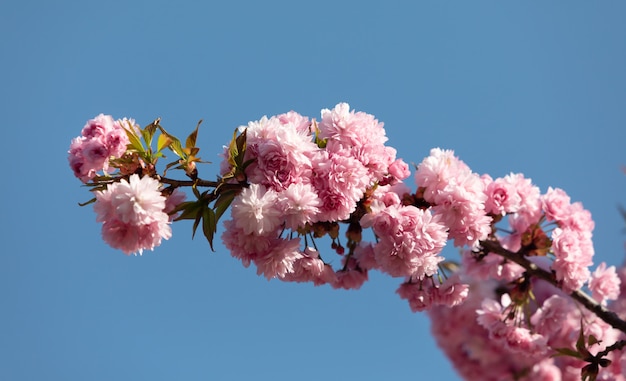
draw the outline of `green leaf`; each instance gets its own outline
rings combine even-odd
[[[593,334],[590,334],[587,340],[587,342],[588,346],[589,346],[600,343],[601,341],[602,340],[598,340]]]
[[[238,147],[236,143],[237,135],[237,130],[236,128],[233,134],[233,138],[230,143],[229,146],[229,159],[228,157],[229,162],[233,167],[237,167],[237,165],[236,158],[237,158],[239,154]]]
[[[176,154],[180,157],[184,159],[187,155],[184,152],[181,144],[179,140],[176,138],[170,135],[168,135],[168,137],[173,140],[172,141],[169,146],[170,149]]]
[[[202,122],[202,120],[200,120],[197,124],[197,125],[194,131],[187,137],[186,142],[186,148],[192,148],[196,147],[196,141],[199,127]]]
[[[578,352],[572,349],[568,348],[555,348],[556,354],[552,355],[552,357],[564,356],[568,356],[577,358],[581,359],[582,357]]]
[[[176,221],[190,219],[196,219],[199,214],[201,214],[202,207],[203,205],[197,201],[190,201],[188,202],[184,202],[179,205],[173,210],[171,214],[174,214],[182,210],[182,213],[174,220]]]
[[[172,142],[171,138],[167,135],[163,134],[160,134],[157,143],[157,152],[161,151],[164,148],[168,147]]]
[[[202,218],[202,213],[198,213],[195,219],[192,229],[192,239],[195,237],[195,233],[200,222]]]
[[[183,151],[182,146],[179,140],[174,136],[168,133],[167,132],[162,126],[158,125],[159,130],[160,129],[161,133],[167,136],[171,141],[169,148],[171,150],[175,153],[180,157],[184,159],[186,156],[184,152]]]
[[[216,218],[216,221],[218,221],[228,208],[236,195],[237,191],[228,191],[221,194],[215,202],[214,206]]]
[[[128,129],[125,127],[123,127],[129,139],[131,147],[136,151],[141,153],[145,152],[145,149],[138,136],[132,130]]]
[[[79,206],[83,207],[85,206],[96,202],[96,198],[95,197],[93,198],[88,201],[84,203],[78,203]]]
[[[215,214],[213,210],[209,208],[205,208],[203,212],[203,232],[209,243],[212,251],[214,251],[213,244],[213,238],[216,231],[217,223]]]
[[[150,125],[146,126],[142,132],[144,139],[148,145],[149,146],[151,146],[152,142],[152,140],[160,122],[160,118],[156,118]]]

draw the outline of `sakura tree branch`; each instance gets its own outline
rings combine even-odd
[[[524,256],[523,249],[518,252],[512,252],[502,247],[498,241],[494,240],[481,241],[481,245],[485,252],[490,252],[496,254],[521,266],[525,269],[528,274],[535,277],[543,280],[560,289],[558,282],[553,273],[541,268]],[[576,290],[569,294],[571,297],[612,327],[626,333],[626,321],[622,320],[616,313],[608,309],[593,299],[585,293],[579,290]]]
[[[211,181],[198,179],[194,180],[177,180],[159,176],[157,179],[162,183],[174,186],[175,187],[190,187],[194,186],[207,187],[211,187],[215,188],[222,184],[221,182]]]

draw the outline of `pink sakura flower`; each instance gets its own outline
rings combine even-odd
[[[590,239],[592,235],[595,225],[590,212],[588,210],[584,209],[583,204],[579,202],[575,202],[570,206],[569,211],[569,216],[563,222],[562,226],[570,228],[579,232]]]
[[[166,199],[165,204],[163,211],[170,216],[170,221],[173,221],[177,217],[178,213],[174,214],[170,213],[180,204],[185,201],[186,197],[185,193],[176,188]]]
[[[447,279],[441,284],[436,284],[434,278],[427,278],[422,281],[416,282],[406,282],[401,285],[396,292],[403,299],[407,300],[412,311],[415,312],[426,310],[435,305],[453,307],[463,302],[469,296],[469,285],[461,282],[458,275],[454,275]]]
[[[137,225],[123,222],[119,220],[108,220],[103,223],[102,230],[103,239],[113,248],[121,250],[126,254],[137,253],[142,254],[144,249],[152,250],[161,244],[162,240],[171,238],[171,229],[168,223],[160,222],[153,222],[149,224],[143,224]]]
[[[225,229],[221,237],[222,241],[233,257],[239,259],[245,267],[249,267],[251,263],[259,254],[263,254],[270,251],[274,241],[275,237],[269,236],[258,236],[254,234],[246,234],[241,227],[238,226],[234,220],[226,220],[224,224]]]
[[[438,263],[444,258],[438,255],[444,246],[447,239],[446,227],[440,223],[438,216],[432,216],[428,210],[423,210],[410,206],[391,206],[376,214],[368,214],[361,219],[361,226],[365,228],[371,227],[379,240],[373,247],[375,259],[382,271],[394,276],[413,276],[418,279],[433,275],[437,270]]]
[[[528,357],[538,359],[545,355],[547,351],[547,339],[542,335],[532,332],[526,327],[515,325],[513,320],[507,319],[503,312],[503,307],[507,306],[508,302],[503,302],[504,306],[492,299],[485,299],[482,304],[482,308],[476,311],[478,315],[477,321],[482,326],[489,331],[489,337],[507,351],[512,354],[524,355]]]
[[[311,282],[316,286],[335,282],[337,281],[335,273],[330,266],[326,264],[320,259],[319,254],[314,248],[308,247],[300,254],[303,255],[293,263],[293,272],[285,274],[285,276],[281,280],[293,282]]]
[[[523,174],[511,174],[507,176],[510,182],[516,190],[521,199],[521,201],[517,213],[520,218],[522,218],[530,225],[538,222],[541,217],[541,210],[540,189],[532,183],[532,180],[525,178]]]
[[[116,183],[110,184],[105,191],[97,193],[97,197],[98,203],[93,207],[98,215],[97,221],[103,222],[108,220],[117,219],[124,223],[128,223],[138,225],[161,221],[168,221],[169,217],[164,212],[166,201],[160,190],[160,183],[156,180],[148,176],[140,178],[136,173],[130,176],[128,181],[124,179]]]
[[[450,150],[443,150],[439,148],[435,148],[430,151],[430,155],[423,160],[418,166],[415,176],[415,181],[418,187],[424,188],[424,196],[425,200],[432,203],[436,203],[435,197],[449,185],[451,179],[454,179],[467,176],[471,171],[466,164],[454,156],[454,152]]]
[[[492,281],[479,281],[473,280],[470,284],[471,289],[465,301],[453,307],[433,305],[428,311],[431,322],[431,330],[438,344],[448,357],[461,377],[466,380],[479,381],[509,381],[520,380],[514,376],[520,374],[537,363],[535,359],[525,356],[511,356],[510,352],[503,349],[501,344],[496,342],[489,337],[489,332],[482,326],[477,323],[476,310],[481,308],[481,302],[486,298],[493,298],[495,288],[499,285]],[[499,320],[499,308],[496,308],[495,313]]]
[[[512,175],[508,175],[503,178],[499,178],[488,183],[485,190],[487,197],[485,204],[485,208],[486,212],[496,215],[503,215],[517,212],[520,207],[522,199],[515,188]]]
[[[523,267],[513,262],[508,261],[497,255],[490,253],[479,259],[475,258],[470,251],[465,251],[462,256],[462,264],[465,272],[471,276],[481,280],[493,279],[511,282],[521,277],[525,271]]]
[[[347,256],[343,258],[344,268],[335,272],[336,277],[331,284],[332,287],[336,289],[359,289],[368,279],[368,271],[359,267],[356,259],[350,256]]]
[[[535,381],[562,381],[562,373],[560,369],[555,365],[553,359],[545,359],[532,366],[527,375],[525,379]]]
[[[605,303],[608,300],[616,300],[620,294],[620,280],[617,275],[615,266],[611,266],[607,268],[606,263],[602,262],[591,275],[588,286],[592,293],[593,298],[599,302]]]
[[[313,166],[311,180],[311,184],[321,200],[320,210],[318,221],[335,221],[347,219],[351,213],[355,210],[357,201],[361,199],[366,189],[367,184],[364,182],[366,170],[361,163],[356,160],[335,155],[330,155],[324,151],[316,154],[313,158],[312,162]]]
[[[418,186],[424,190],[424,197],[426,201],[434,205],[433,210],[441,216],[441,220],[449,229],[449,237],[454,239],[454,246],[461,246],[467,245],[474,247],[491,232],[491,219],[485,212],[485,202],[487,198],[484,192],[484,182],[450,151],[444,151],[440,149],[433,149],[430,156],[424,159],[418,167],[415,177]]]
[[[389,166],[388,170],[390,175],[396,179],[401,181],[409,177],[411,173],[410,172],[408,164],[401,159],[397,159],[392,162]]]
[[[294,115],[283,114],[282,116],[269,118],[264,117],[258,121],[250,122],[247,127],[240,127],[240,130],[247,129],[247,148],[245,160],[254,160],[247,170],[248,180],[253,183],[261,184],[276,190],[284,189],[293,183],[301,182],[308,183],[311,175],[311,158],[319,149],[312,141],[312,136],[308,130],[304,130],[301,124],[305,122]],[[227,158],[228,150],[224,154],[225,159],[220,167],[221,173],[226,173],[229,169]]]
[[[114,121],[110,115],[105,115],[101,114],[96,117],[88,121],[82,131],[82,136],[73,139],[68,152],[68,161],[76,177],[85,183],[95,177],[97,172],[102,171],[107,171],[109,167],[109,159],[121,157],[126,152],[126,148],[129,142],[127,135],[121,123],[126,123],[130,127],[134,128],[134,121],[130,120]]]
[[[326,139],[326,150],[331,153],[342,156],[355,158],[360,161],[367,170],[370,183],[378,180],[388,173],[388,168],[395,159],[396,151],[391,147],[387,147],[383,144],[387,141],[382,123],[378,122],[372,115],[361,112],[350,111],[348,103],[340,103],[332,110],[322,109],[322,119],[318,126],[320,131],[319,138]]]
[[[570,202],[570,197],[562,189],[549,187],[547,192],[541,197],[542,208],[543,208],[547,221],[565,221],[568,217],[571,203]]]
[[[289,274],[294,272],[294,265],[302,256],[299,249],[300,245],[300,238],[295,239],[277,239],[272,242],[272,246],[268,252],[261,254],[257,254],[253,261],[257,267],[257,274],[265,276],[268,280],[272,278],[283,278]]]
[[[321,201],[311,184],[295,183],[288,186],[285,190],[278,193],[278,202],[282,211],[283,218],[285,219],[285,227],[289,229],[296,230],[308,223],[312,223],[317,220]]]
[[[557,227],[552,233],[552,238],[553,242],[552,247],[555,257],[552,268],[555,272],[557,280],[562,282],[563,291],[571,292],[580,288],[589,279],[590,273],[588,267],[592,264],[593,248],[590,238],[579,232],[568,228],[562,229]]]
[[[531,315],[531,322],[536,332],[545,336],[549,341],[550,345],[555,346],[554,340],[561,341],[560,337],[567,336],[570,330],[567,327],[566,322],[572,321],[571,314],[576,312],[576,306],[561,295],[552,295]],[[563,329],[567,330],[565,335]],[[572,320],[576,321],[576,317]]]
[[[96,202],[93,207],[97,214],[97,221],[103,222],[102,234],[105,241],[114,248],[120,249],[127,254],[135,252],[141,253],[145,249],[152,249],[160,244],[162,239],[169,239],[171,235],[171,229],[169,225],[169,217],[164,211],[166,204],[166,200],[159,190],[160,186],[159,182],[148,176],[141,178],[135,174],[127,180],[123,179],[119,182],[107,185],[107,190],[96,192]]]
[[[369,242],[361,241],[355,249],[354,253],[354,257],[357,261],[360,268],[368,270],[379,269],[379,265],[375,257],[374,245]]]
[[[330,151],[334,151],[336,146],[353,147],[358,149],[366,145],[372,145],[383,146],[387,140],[383,126],[374,116],[363,112],[350,111],[350,106],[346,103],[339,103],[332,110],[324,109],[321,111],[322,119],[318,126],[320,131],[319,139],[328,139],[327,147]]]
[[[274,232],[283,222],[282,216],[282,212],[278,207],[278,198],[276,192],[272,189],[268,189],[261,185],[256,184],[252,184],[247,188],[243,189],[239,195],[234,200],[231,205],[231,213],[233,220],[237,226],[241,228],[245,234],[263,235]]]
[[[293,126],[293,127],[298,133],[311,137],[312,133],[310,129],[311,123],[308,117],[305,117],[294,111],[290,111],[283,114],[277,115],[276,119],[277,118],[281,124]]]

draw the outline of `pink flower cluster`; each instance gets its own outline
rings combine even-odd
[[[314,223],[335,223],[349,219],[368,189],[376,185],[394,184],[409,176],[408,165],[395,157],[395,150],[384,145],[387,139],[382,125],[372,115],[351,111],[348,104],[341,103],[331,110],[322,110],[322,120],[318,124],[293,111],[288,113],[252,122],[239,130],[246,131],[247,150],[244,161],[252,161],[246,170],[247,180],[250,185],[237,196],[231,206],[231,220],[225,223],[226,229],[222,237],[227,248],[247,266],[252,262],[256,265],[258,273],[267,277],[293,281],[311,281],[316,284],[328,283],[337,288],[358,288],[367,278],[367,268],[359,262],[357,254],[345,256],[341,270],[335,271],[319,257],[318,251],[302,244],[301,238],[308,235]],[[221,164],[222,173],[227,173],[230,169],[227,156]]]
[[[423,192],[424,199],[432,205],[433,212],[440,215],[444,225],[449,228],[449,237],[454,240],[454,246],[464,246],[477,247],[480,240],[485,239],[491,231],[491,217],[487,216],[485,208],[486,199],[484,182],[478,175],[472,172],[468,166],[456,157],[452,151],[436,148],[431,150],[430,155],[420,163],[415,174],[415,180],[418,186]]]
[[[438,270],[438,265],[443,259],[439,254],[445,245],[448,238],[447,227],[440,222],[440,215],[433,216],[429,210],[423,210],[410,205],[406,206],[401,204],[398,196],[391,198],[384,194],[386,203],[376,208],[372,207],[372,213],[366,214],[361,220],[361,226],[365,228],[371,228],[378,238],[378,242],[373,245],[373,253],[378,269],[395,277],[407,277],[419,280],[433,276]]]
[[[594,224],[589,211],[585,210],[580,202],[570,203],[570,198],[563,190],[550,188],[542,198],[542,205],[547,220],[555,222],[558,227],[552,232],[553,248],[555,258],[552,268],[555,272],[558,280],[563,282],[563,288],[567,291],[572,291],[580,288],[589,280],[590,274],[588,267],[593,264],[592,259],[594,252],[592,234]]]
[[[535,301],[524,307],[506,294],[498,295],[508,286],[494,281],[470,280],[470,294],[465,302],[451,308],[446,306],[436,306],[428,310],[432,324],[432,331],[439,345],[450,359],[458,372],[466,380],[530,381],[539,380],[553,381],[562,380],[576,381],[581,379],[581,368],[588,363],[569,356],[552,357],[557,347],[574,349],[582,327],[584,337],[592,335],[601,342],[587,346],[590,353],[596,354],[624,336],[591,313],[582,309],[559,290],[542,281],[533,282],[532,286],[536,297]],[[608,355],[612,365],[600,369],[597,379],[624,381],[626,358],[624,351],[613,351]]]
[[[174,210],[175,206],[184,200],[185,194],[176,190],[166,198],[161,192],[159,182],[148,176],[140,177],[136,174],[132,174],[128,180],[123,180],[108,185],[106,190],[96,192],[96,202],[94,206],[98,221],[103,223],[102,230],[103,239],[112,247],[121,250],[126,254],[137,253],[142,253],[145,248],[151,250],[161,244],[162,239],[167,239],[171,238],[170,217],[168,213]]]
[[[89,120],[82,130],[82,135],[72,140],[69,151],[68,160],[75,176],[85,183],[94,178],[98,172],[102,171],[106,172],[109,168],[109,160],[112,158],[119,158],[125,153],[129,140],[123,126],[127,128],[136,128],[134,121],[125,119],[116,121],[109,115],[100,114],[93,119]]]

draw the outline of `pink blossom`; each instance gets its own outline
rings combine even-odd
[[[299,250],[300,244],[300,238],[295,239],[277,239],[272,242],[272,246],[268,252],[261,254],[257,254],[253,261],[257,267],[257,275],[263,274],[268,280],[272,278],[283,278],[288,274],[294,272],[294,263],[303,257]]]
[[[274,117],[270,118],[264,117],[257,121],[249,123],[247,127],[240,127],[240,131],[246,130],[247,136],[246,140],[247,148],[245,160],[252,160],[246,171],[249,182],[263,185],[278,190],[286,189],[290,184],[300,182],[308,183],[311,175],[311,158],[319,148],[313,143],[311,134],[300,125],[294,125],[294,123],[304,123],[294,114],[284,114],[280,117]],[[225,151],[223,161],[220,169],[223,174],[230,170],[228,162],[228,151]]]
[[[341,145],[352,147],[359,148],[369,144],[374,145],[383,146],[387,139],[384,132],[383,124],[379,122],[372,115],[361,112],[350,111],[350,106],[346,103],[338,103],[333,110],[322,109],[322,119],[319,124],[320,134],[319,138],[328,140],[329,149],[333,152],[334,146]]]
[[[109,115],[100,114],[87,122],[81,131],[81,135],[86,138],[89,139],[102,137],[107,135],[116,128],[114,119]]]
[[[435,148],[430,151],[430,156],[426,157],[418,166],[415,176],[415,181],[418,186],[425,189],[424,194],[424,198],[429,202],[436,203],[435,199],[439,192],[446,188],[452,179],[464,177],[471,172],[468,166],[456,157],[454,156],[454,152],[450,150],[443,150],[439,148]]]
[[[128,181],[124,179],[109,185],[105,191],[99,192],[96,195],[98,202],[93,206],[98,215],[97,220],[103,222],[108,220],[117,219],[124,223],[128,223],[137,225],[144,224],[149,224],[153,222],[161,222],[170,220],[164,212],[165,204],[165,197],[161,195],[160,187],[160,183],[156,180],[148,176],[140,178],[136,173],[130,176]]]
[[[157,246],[161,244],[162,239],[167,239],[171,238],[171,229],[168,223],[157,221],[147,224],[142,224],[138,225],[124,222],[115,219],[104,221],[102,228],[102,234],[104,241],[108,243],[113,248],[121,250],[127,255],[138,252],[142,254],[145,249],[153,250]]]
[[[607,268],[606,263],[603,261],[591,275],[588,287],[592,291],[592,295],[594,299],[600,302],[604,302],[607,300],[616,300],[620,294],[620,280],[617,275],[615,266],[611,266]]]
[[[281,279],[285,281],[296,282],[313,282],[316,286],[329,283],[335,280],[334,273],[331,268],[332,277],[328,278],[328,273],[326,270],[331,267],[325,264],[320,258],[318,252],[314,248],[308,247],[301,253],[301,256],[293,264],[293,272],[285,274]]]
[[[549,187],[547,192],[541,198],[542,205],[547,221],[564,221],[568,218],[570,207],[570,198],[562,189]]]
[[[389,165],[389,174],[396,178],[398,180],[404,180],[410,176],[410,172],[408,164],[401,159],[397,159]]]
[[[513,354],[519,354],[538,359],[545,355],[547,351],[547,339],[542,335],[532,332],[527,328],[521,326],[515,325],[512,320],[507,320],[503,312],[502,307],[506,306],[506,302],[503,306],[491,299],[485,299],[482,304],[482,309],[477,310],[478,317],[477,322],[489,331],[489,337],[497,343],[504,349]]]
[[[407,300],[412,311],[415,312],[426,310],[435,305],[453,307],[460,304],[468,297],[469,291],[469,285],[462,283],[457,275],[447,279],[441,284],[436,284],[434,278],[427,278],[422,281],[416,282],[406,282],[401,285],[396,292],[400,295],[401,298]]]
[[[486,238],[491,231],[491,218],[485,213],[485,202],[487,198],[484,192],[485,185],[479,176],[471,172],[467,165],[454,156],[453,151],[444,151],[440,149],[433,149],[430,156],[424,159],[418,167],[415,177],[418,186],[423,189],[424,199],[434,205],[433,210],[441,216],[441,220],[449,229],[449,235],[454,241],[454,246],[461,246],[468,245],[475,248],[479,241]]]
[[[375,257],[375,253],[373,244],[369,242],[361,241],[354,251],[354,256],[360,268],[368,270],[379,269],[379,265]]]
[[[473,256],[470,250],[463,253],[462,260],[463,268],[467,274],[477,279],[481,279],[485,280],[489,279],[493,279],[511,282],[521,277],[525,271],[523,267],[513,262],[507,260],[498,255],[491,253],[489,253],[479,259]]]
[[[165,204],[163,211],[170,216],[170,221],[172,221],[176,218],[179,213],[171,214],[178,205],[185,201],[186,197],[185,193],[176,188],[166,199]]]
[[[395,159],[396,150],[384,145],[387,139],[382,123],[378,122],[372,115],[361,112],[350,111],[348,103],[340,103],[332,110],[322,109],[322,119],[318,126],[320,131],[319,138],[326,140],[326,150],[331,153],[359,160],[367,169],[369,182],[380,180],[388,172],[388,168]]]
[[[432,276],[437,270],[438,263],[444,258],[438,255],[444,246],[447,239],[446,227],[441,224],[438,216],[432,216],[428,210],[423,210],[410,206],[390,206],[379,213],[365,215],[361,220],[361,224],[364,228],[371,227],[380,240],[373,246],[375,258],[381,270],[393,276],[413,276],[420,280],[425,276]]]
[[[232,220],[226,220],[224,224],[225,229],[221,237],[225,246],[230,252],[231,256],[240,260],[245,267],[249,267],[251,263],[259,254],[263,254],[269,252],[274,241],[275,237],[259,236],[252,234],[247,234]]]
[[[290,111],[283,114],[278,115],[277,118],[281,124],[285,125],[289,125],[293,126],[298,133],[305,135],[311,136],[311,132],[310,127],[311,123],[308,117],[305,117],[294,111]]]
[[[590,274],[588,267],[592,264],[593,248],[590,238],[579,232],[568,228],[562,229],[557,227],[552,233],[552,237],[553,243],[552,247],[555,255],[555,259],[552,268],[555,271],[557,280],[562,282],[563,288],[567,293],[578,289],[588,280]]]
[[[567,322],[570,321],[570,315],[576,311],[576,306],[561,295],[553,295],[546,299],[543,303],[534,313],[531,318],[531,322],[536,332],[543,335],[550,340],[561,340],[558,338],[564,336],[564,329],[569,330]],[[555,344],[550,342],[551,345]]]
[[[233,201],[231,207],[231,215],[237,226],[241,228],[245,234],[263,235],[273,232],[283,223],[282,212],[279,208],[277,203],[278,199],[275,191],[258,184],[252,184],[247,188],[243,189],[239,195]]]
[[[93,207],[97,214],[97,220],[103,222],[102,233],[104,240],[113,247],[121,250],[127,254],[135,252],[141,253],[145,249],[152,249],[160,244],[162,239],[169,239],[171,235],[171,229],[169,225],[169,216],[164,212],[165,206],[165,197],[161,195],[159,182],[147,176],[140,178],[135,173],[127,180],[123,179],[119,182],[108,185],[104,191],[96,192],[96,202]]]
[[[109,168],[109,160],[112,158],[119,158],[125,153],[129,140],[125,130],[120,123],[127,123],[126,118],[122,121],[114,121],[110,115],[105,115],[101,114],[96,117],[88,121],[82,131],[82,136],[77,138],[73,139],[68,152],[68,161],[76,177],[85,183],[94,178],[99,171],[107,171]],[[133,124],[128,126],[134,126],[134,121],[131,120]]]
[[[289,229],[296,230],[300,227],[306,226],[305,224],[314,222],[318,219],[319,208],[321,205],[321,201],[316,192],[315,193],[311,184],[295,183],[290,185],[283,191],[278,194],[278,201],[283,212],[283,216],[285,220],[285,227]]]
[[[541,217],[541,208],[540,191],[538,187],[533,184],[531,179],[525,178],[523,174],[517,173],[519,174],[510,174],[508,177],[510,182],[516,190],[521,199],[520,205],[518,211],[517,210],[518,217],[524,219],[528,225],[530,225],[538,222]]]
[[[521,202],[522,200],[515,187],[512,175],[508,175],[503,178],[499,178],[488,183],[485,190],[487,197],[485,204],[485,209],[487,213],[491,213],[495,215],[502,215],[517,212],[520,208]]]
[[[568,216],[563,222],[562,226],[565,227],[570,228],[579,232],[590,239],[592,235],[595,225],[590,212],[583,207],[582,203],[576,202],[569,207]]]
[[[344,262],[344,268],[335,272],[336,277],[331,284],[332,287],[336,289],[347,289],[345,290],[353,289],[355,290],[360,288],[368,278],[368,271],[359,267],[355,259],[350,257],[345,257]]]

